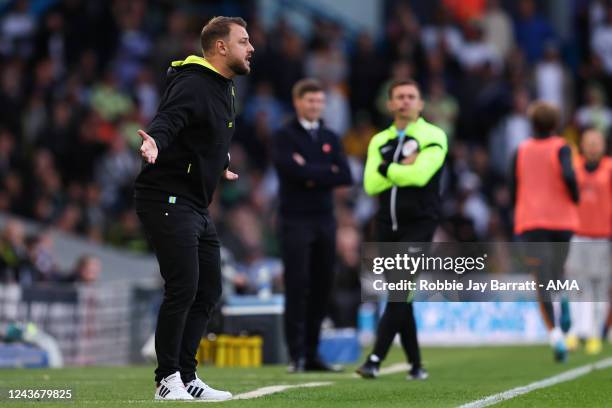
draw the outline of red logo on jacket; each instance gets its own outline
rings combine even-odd
[[[328,143],[324,143],[322,146],[322,151],[327,154],[329,154],[330,153],[332,149],[330,144]]]

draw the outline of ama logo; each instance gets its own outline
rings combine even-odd
[[[562,291],[560,290],[580,291],[580,288],[576,280],[549,280],[545,290]]]

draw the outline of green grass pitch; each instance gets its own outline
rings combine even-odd
[[[423,348],[423,360],[431,376],[428,381],[410,382],[405,380],[405,373],[390,374],[371,381],[352,377],[353,364],[343,374],[317,374],[313,373],[288,375],[284,366],[268,366],[258,369],[201,367],[198,374],[211,385],[237,394],[272,385],[330,381],[334,384],[313,388],[296,388],[254,399],[216,403],[231,407],[342,407],[452,407],[549,377],[570,369],[601,360],[612,356],[612,347],[608,344],[599,356],[587,356],[581,351],[571,354],[567,364],[557,364],[552,361],[552,351],[546,346],[447,348]],[[107,407],[134,406],[138,407],[181,406],[186,402],[153,402],[154,386],[152,379],[153,366],[131,366],[127,367],[98,367],[57,369],[22,369],[0,370],[0,407]],[[534,391],[500,403],[495,407],[612,407],[612,367],[593,372],[577,379]],[[72,401],[10,401],[7,397],[7,389],[72,389],[73,397]],[[394,347],[384,366],[403,361],[402,351]]]

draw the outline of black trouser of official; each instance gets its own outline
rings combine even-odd
[[[285,298],[285,313],[284,318],[286,341],[288,346],[290,358],[294,361],[304,358],[307,362],[317,358],[321,324],[328,311],[329,298],[333,287],[336,244],[336,223],[333,215],[324,217],[282,218],[280,224],[281,249],[284,268]]]
[[[385,358],[397,333],[399,333],[402,347],[413,369],[421,368],[421,359],[413,308],[412,302],[388,302],[378,325],[376,342],[372,354],[376,355],[381,361]],[[426,219],[409,222],[399,227],[397,231],[393,231],[391,225],[378,222],[376,226],[378,242],[431,242],[437,226],[437,220]]]
[[[164,284],[164,297],[159,312],[155,335],[155,346],[158,363],[154,378],[158,383],[165,377],[179,371],[182,379],[186,383],[194,379],[197,365],[195,358],[197,349],[210,317],[221,295],[220,245],[214,225],[207,212],[201,213],[186,205],[146,201],[136,201],[136,210],[156,254]]]
[[[550,280],[555,280],[562,279],[564,275],[564,269],[569,251],[570,241],[573,235],[573,231],[563,230],[553,230],[538,229],[534,230],[526,231],[520,236],[521,241],[538,243],[556,243],[553,245],[541,245],[531,248],[527,248],[528,256],[534,264],[537,283],[543,283],[545,286],[538,289],[540,298],[540,306],[544,319],[545,323],[549,330],[553,329],[556,325],[553,304],[550,298],[550,293],[545,292],[546,283]]]

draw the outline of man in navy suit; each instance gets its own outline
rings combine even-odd
[[[337,135],[323,125],[320,119],[325,105],[325,93],[320,83],[312,79],[302,79],[293,86],[293,100],[296,116],[278,131],[273,140],[273,160],[280,179],[280,226],[281,248],[284,267],[285,297],[285,333],[291,361],[289,372],[316,371],[338,371],[321,360],[317,352],[322,321],[327,312],[328,299],[332,289],[335,258],[336,224],[334,214],[333,189],[338,186],[352,184],[352,179],[349,167]]]

